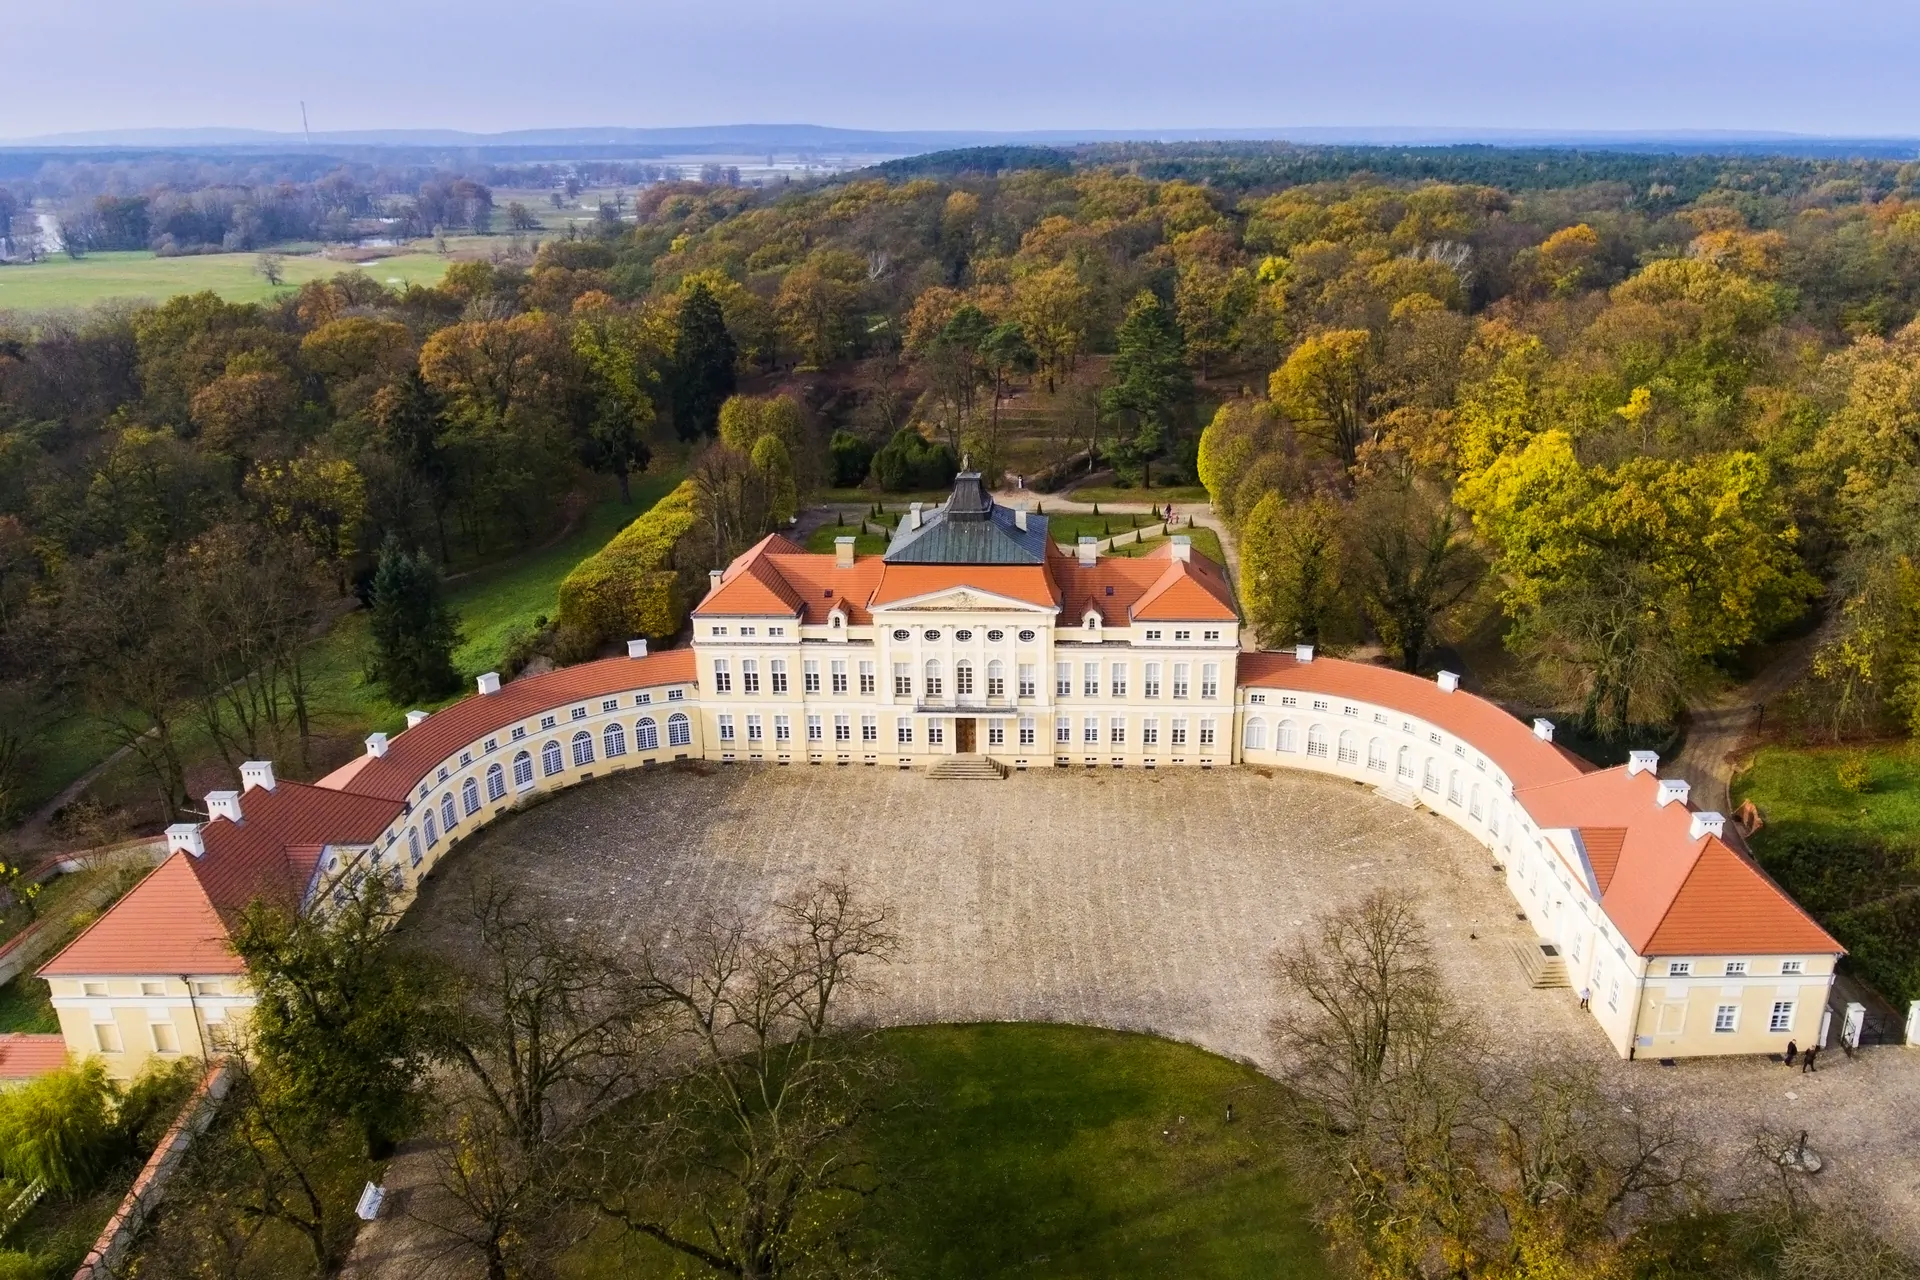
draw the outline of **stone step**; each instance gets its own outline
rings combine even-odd
[[[1411,787],[1399,782],[1374,785],[1376,794],[1388,800],[1412,809],[1417,808],[1419,804],[1417,795]]]
[[[1554,943],[1536,939],[1533,943],[1515,942],[1510,944],[1511,952],[1532,986],[1537,989],[1564,989],[1570,985],[1564,960]]]
[[[965,754],[945,757],[934,765],[927,773],[932,778],[946,780],[1002,780],[1008,776],[1009,770],[1006,766],[988,756],[976,754]]]

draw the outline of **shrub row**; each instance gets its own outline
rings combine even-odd
[[[598,640],[643,636],[659,641],[677,634],[691,605],[678,552],[698,522],[693,481],[688,479],[628,526],[599,551],[576,566],[560,585],[557,623],[562,627],[593,636]]]

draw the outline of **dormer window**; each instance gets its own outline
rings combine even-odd
[[[830,587],[824,589],[823,596],[825,598],[830,599],[834,597],[834,590]]]
[[[1668,965],[1668,977],[1682,977],[1691,975],[1691,961],[1670,961]]]
[[[844,623],[844,615],[837,610],[831,614],[829,624],[831,628],[838,629],[842,627]]]
[[[1098,630],[1100,625],[1100,619],[1098,614],[1090,610],[1084,617],[1083,624],[1086,630],[1091,631]]]
[[[1105,586],[1105,596],[1111,597],[1114,593],[1113,587],[1110,585]]]

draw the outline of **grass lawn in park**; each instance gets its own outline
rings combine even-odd
[[[889,540],[885,535],[860,531],[854,526],[823,525],[808,536],[805,549],[811,552],[832,554],[835,550],[835,541],[838,537],[852,535],[856,539],[855,550],[858,555],[880,554],[885,551]]]
[[[1189,1046],[1141,1035],[1050,1024],[983,1024],[895,1029],[880,1036],[900,1066],[891,1105],[878,1110],[868,1147],[882,1186],[863,1212],[858,1245],[882,1272],[907,1280],[986,1280],[993,1277],[1119,1277],[1321,1280],[1330,1270],[1293,1179],[1280,1111],[1285,1090],[1253,1069]],[[686,1275],[661,1246],[599,1236],[570,1256],[559,1272],[569,1280]]]
[[[1920,847],[1920,745],[1898,742],[1864,747],[1768,745],[1758,750],[1749,766],[1734,779],[1733,803],[1753,800],[1769,829],[1801,828],[1830,838],[1867,833]],[[1848,791],[1838,783],[1838,766],[1857,753],[1866,757],[1872,782],[1864,794]]]
[[[1197,504],[1207,504],[1210,500],[1207,490],[1202,485],[1183,485],[1145,489],[1104,485],[1081,487],[1059,496],[1081,503],[1172,504],[1179,508]]]
[[[211,290],[231,301],[260,301],[285,294],[306,281],[357,270],[393,287],[437,283],[451,259],[430,251],[402,252],[387,258],[359,264],[305,254],[282,256],[283,286],[270,286],[258,270],[260,255],[254,252],[159,257],[146,251],[92,253],[78,260],[59,255],[34,264],[11,264],[0,268],[0,310],[33,312],[83,307],[113,300],[160,301],[179,294]]]
[[[1208,527],[1176,527],[1174,536],[1190,537],[1193,550],[1219,564],[1227,563],[1216,532]],[[1137,542],[1130,538],[1114,548],[1110,554],[1132,557],[1150,554],[1169,540],[1159,535],[1159,526],[1150,526],[1142,531],[1142,538]]]

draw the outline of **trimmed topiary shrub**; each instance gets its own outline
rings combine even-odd
[[[697,522],[694,483],[689,479],[613,538],[601,551],[579,563],[560,585],[557,625],[574,636],[576,646],[589,636],[594,646],[607,639],[640,636],[656,639],[671,637],[681,628],[690,605],[674,558],[677,550]]]

